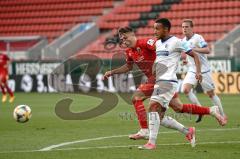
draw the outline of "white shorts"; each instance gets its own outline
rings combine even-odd
[[[150,99],[151,100],[157,102],[163,106],[163,107],[167,109],[169,104],[173,97],[175,93],[176,92],[177,92],[178,83],[174,82],[164,81],[159,81],[161,82],[156,82],[156,84],[154,86],[154,90]]]
[[[202,76],[202,82],[199,84],[203,87],[202,88],[204,91],[205,92],[212,90],[216,89],[215,88],[215,86],[211,76],[211,72],[206,72],[208,73],[203,73]],[[198,82],[196,78],[195,77],[195,73],[191,72],[187,72],[187,73],[184,79],[182,85],[183,83],[183,85],[188,83],[189,84],[193,85],[193,86],[197,85]]]

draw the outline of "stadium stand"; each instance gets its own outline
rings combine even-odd
[[[147,25],[149,20],[154,19],[158,16],[160,10],[167,10],[169,7],[171,3],[175,3],[179,1],[180,0],[172,0],[168,2],[165,2],[161,0],[149,0],[151,1],[145,0],[141,1],[135,0],[125,0],[122,4],[114,8],[110,13],[103,16],[103,17],[99,18],[98,24],[100,28],[103,32],[107,30],[111,32],[108,34],[102,34],[101,37],[91,44],[84,49],[79,52],[81,53],[85,52],[84,53],[88,52],[95,53],[101,56],[108,57],[112,55],[109,53],[113,52],[115,53],[123,50],[124,48],[119,47],[118,42],[118,38],[116,34],[117,29],[121,26],[129,26],[133,28],[137,28],[146,26]],[[109,46],[105,46],[110,44],[114,45],[115,42],[115,49],[105,49]],[[167,7],[163,7],[161,6],[166,3]]]
[[[98,16],[103,15],[103,11],[105,8],[109,8],[113,7],[113,0],[97,0],[93,1],[81,0],[42,0],[38,1],[34,0],[20,0],[22,1],[14,0],[6,0],[4,1],[0,1],[1,8],[0,15],[1,20],[0,23],[0,36],[14,36],[37,35],[45,36],[51,41],[58,37],[68,30],[72,28],[75,24],[91,21],[94,16]]]
[[[14,48],[14,49],[19,51],[28,49],[29,48],[30,48],[35,45],[38,41],[39,40],[33,40],[29,41],[22,41],[18,42],[20,41],[12,42],[11,44],[12,48]],[[1,41],[0,42],[0,51],[5,51],[7,50],[7,46],[6,43],[5,43]],[[15,50],[11,50],[13,51]]]
[[[110,58],[112,53],[124,50],[117,44],[119,41],[116,32],[118,27],[129,26],[135,29],[137,36],[141,38],[152,37],[153,30],[152,28],[155,18],[165,17],[170,18],[173,24],[172,33],[180,37],[181,37],[181,29],[180,25],[182,20],[186,18],[190,18],[194,20],[196,25],[195,31],[203,35],[209,43],[213,43],[219,38],[227,33],[240,23],[240,0],[140,0],[67,0],[20,0],[5,0],[0,2],[1,7],[0,14],[0,36],[29,36],[38,35],[47,37],[50,42],[63,34],[77,24],[92,21],[96,21],[100,29],[101,33],[99,37],[93,42],[77,53],[92,53],[105,58]],[[110,12],[104,12],[109,8]],[[118,6],[114,4],[118,2]],[[112,46],[117,46],[112,49]]]
[[[123,50],[117,46],[112,50],[107,50],[103,45],[110,42],[118,42],[118,38],[116,34],[116,29],[121,26],[129,26],[135,28],[137,36],[140,38],[152,37],[153,33],[152,27],[154,22],[154,19],[164,17],[171,19],[173,25],[172,29],[172,33],[177,36],[181,38],[181,27],[180,27],[182,20],[186,18],[190,18],[194,20],[196,26],[195,31],[203,35],[208,42],[212,43],[234,28],[238,24],[240,23],[240,1],[234,0],[181,0],[163,0],[159,1],[155,0],[148,1],[148,0],[139,1],[135,0],[125,0],[122,5],[116,8],[110,13],[100,18],[99,27],[103,30],[113,30],[109,35],[105,35],[105,41],[103,35],[90,45],[85,48],[78,53],[86,52],[90,52],[96,54],[107,56],[107,52],[109,57],[111,56],[110,52],[117,52]]]
[[[184,0],[178,4],[173,4],[168,12],[161,12],[158,17],[167,17],[171,19],[173,24],[172,33],[180,37],[181,37],[181,30],[179,26],[181,23],[182,19],[186,18],[190,18],[194,20],[196,25],[195,31],[205,36],[205,39],[210,43],[215,41],[223,35],[228,32],[236,26],[240,21],[240,11],[239,9],[240,1],[222,1],[224,0],[216,1],[210,1],[206,2],[206,0],[192,1],[188,0]],[[139,29],[137,32],[138,35],[145,37],[145,35],[149,36],[150,31],[154,22],[155,21],[150,21],[147,27]]]

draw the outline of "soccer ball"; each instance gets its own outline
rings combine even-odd
[[[31,115],[31,110],[29,106],[25,105],[18,105],[14,110],[13,115],[14,119],[18,122],[23,123],[27,122],[31,117],[32,113]]]

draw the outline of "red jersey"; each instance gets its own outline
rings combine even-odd
[[[126,60],[127,64],[131,65],[131,64],[135,63],[142,71],[148,78],[153,78],[152,71],[152,67],[156,57],[155,42],[157,42],[153,39],[147,38],[149,39],[138,39],[136,44],[135,48],[128,48],[126,51]]]
[[[7,71],[8,70],[7,65],[8,61],[10,61],[9,57],[5,54],[1,53],[0,54],[0,70],[4,71],[2,70]]]

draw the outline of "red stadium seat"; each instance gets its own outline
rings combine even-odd
[[[33,0],[20,0],[22,1],[15,0],[10,1],[0,1],[1,8],[0,35],[4,36],[9,34],[20,35],[28,33],[30,36],[31,33],[38,34],[38,30],[43,36],[44,32],[50,38],[58,37],[55,31],[63,33],[65,31],[66,31],[75,24],[86,22],[90,21],[92,16],[97,16],[102,15],[104,9],[113,7],[113,0],[97,0],[93,1],[83,0],[43,0],[39,1]],[[53,31],[53,34],[48,33],[44,31]]]
[[[211,42],[213,41],[222,34],[234,28],[234,24],[240,24],[240,18],[239,9],[240,1],[236,1],[232,0],[228,1],[224,0],[220,0],[216,1],[212,0],[183,0],[181,3],[172,5],[170,11],[160,13],[158,17],[167,17],[171,19],[173,27],[171,32],[174,34],[181,35],[181,26],[182,20],[186,18],[190,18],[194,20],[195,24],[195,31],[199,33],[208,35],[206,39]],[[145,35],[143,36],[150,36],[152,32],[148,32],[153,25],[155,21],[150,21],[145,29],[141,28],[136,31],[139,36]]]
[[[166,17],[172,20],[172,28],[171,32],[177,36],[181,38],[182,34],[181,24],[183,19],[189,18],[193,19],[195,24],[194,28],[197,33],[202,34],[207,41],[211,43],[215,41],[226,33],[230,31],[236,24],[240,24],[240,1],[234,0],[183,0],[178,3],[172,4],[170,10],[158,12],[160,17]],[[111,31],[111,34],[115,34],[116,29],[123,26],[129,26],[131,23],[131,21],[136,21],[141,19],[141,15],[145,12],[150,13],[152,9],[152,5],[158,5],[164,1],[150,0],[125,0],[122,4],[115,8],[107,14],[103,16],[98,19],[98,25],[102,31],[113,29],[115,31]],[[107,36],[105,37],[101,36],[101,44],[99,39],[92,44],[86,47],[84,50],[101,56],[110,58],[111,56],[108,51],[106,51],[102,44]],[[136,33],[139,38],[146,37],[153,37],[153,31],[152,27],[154,23],[154,20],[149,20],[146,27],[141,27],[136,29]],[[114,48],[116,49],[110,51],[119,51],[119,48]],[[82,51],[78,52],[82,54]]]

